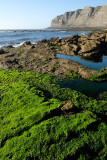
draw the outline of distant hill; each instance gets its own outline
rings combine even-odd
[[[88,27],[93,28],[107,28],[107,5],[102,5],[104,6],[92,7],[86,7],[83,9],[79,9],[75,11],[67,12],[66,12],[62,15],[60,15],[54,18],[51,23],[51,27],[49,28],[65,28],[69,29],[72,28],[90,28]]]

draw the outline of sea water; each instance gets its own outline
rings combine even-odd
[[[87,59],[77,56],[71,56],[60,54],[56,54],[57,59],[58,58],[65,59],[69,59],[77,62],[89,68],[96,70],[100,70],[105,67],[107,67],[107,56],[103,55],[101,58],[96,60],[97,59],[89,60],[91,59]]]
[[[82,35],[86,35],[92,32],[90,31],[70,31],[54,30],[0,30],[0,47],[10,45],[17,46],[25,42],[26,41],[31,41],[32,43],[36,43],[34,42],[39,41],[43,39],[49,39],[53,37],[57,37],[61,38],[68,37],[74,34]]]

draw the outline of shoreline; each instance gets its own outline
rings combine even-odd
[[[16,47],[21,45],[21,44],[26,42],[27,41],[31,41],[31,43],[36,43],[34,42],[39,41],[45,39],[49,39],[54,37],[65,38],[63,37],[68,37],[74,34],[78,34],[81,35],[82,33],[82,31],[69,31],[62,29],[51,29],[35,30],[28,30],[22,29],[24,30],[0,30],[0,35],[2,37],[0,38],[4,37],[3,40],[1,38],[0,42],[0,48],[5,47],[3,46],[13,45],[13,47]],[[83,31],[86,32],[82,34],[86,35],[89,34],[89,31]]]
[[[96,31],[94,32],[99,31],[105,30],[105,27],[101,28],[95,27],[87,27],[82,28],[80,27],[81,28],[77,27],[72,28],[74,27],[70,28],[56,28],[50,27],[46,29],[56,29],[68,31]]]
[[[61,31],[59,30],[64,31],[100,31],[105,29],[105,27],[101,28],[95,27],[85,27],[83,28],[79,27],[65,28],[61,28],[47,27],[48,28],[38,29],[0,29],[0,32],[5,32],[5,31],[9,32],[13,31],[14,32],[28,32],[26,31],[33,32],[37,32],[42,31],[40,32],[51,31],[57,31],[57,30]]]
[[[69,55],[73,56],[74,55],[82,56],[81,57],[90,59],[91,58],[97,58],[106,52],[102,50],[102,44],[105,48],[106,43],[105,40],[107,36],[105,33],[96,32],[86,36],[82,35],[80,36],[76,34],[69,37],[66,37],[61,39],[57,37],[58,38],[53,38],[46,40],[37,41],[37,42],[33,44],[29,41],[28,41],[17,47],[8,46],[6,47],[2,47],[0,56],[1,62],[0,60],[0,65],[2,69],[23,68],[23,70],[27,71],[32,70],[36,72],[47,73],[52,74],[56,76],[63,77],[70,73],[71,73],[71,71],[75,72],[81,76],[82,78],[86,78],[87,79],[91,76],[97,75],[96,76],[102,75],[99,71],[93,70],[82,65],[77,62],[72,60],[60,59],[56,57],[56,53]]]

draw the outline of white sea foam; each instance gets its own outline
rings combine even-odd
[[[86,32],[82,32],[81,35],[86,35],[87,33]]]
[[[17,48],[18,47],[19,47],[25,43],[27,41],[21,42],[23,43],[13,45],[13,47]],[[32,43],[32,44],[36,44],[34,43],[36,42]]]
[[[24,44],[26,42],[21,42],[23,43],[13,45],[13,47],[17,48],[18,47]]]
[[[59,31],[62,32],[67,32],[65,31]]]

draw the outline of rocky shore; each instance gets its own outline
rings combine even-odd
[[[45,39],[37,42],[34,45],[30,42],[26,42],[22,45],[18,47],[14,48],[13,46],[9,46],[1,48],[0,51],[0,68],[8,70],[9,69],[22,69],[25,71],[32,71],[36,72],[47,73],[55,75],[55,76],[64,77],[68,74],[72,72],[74,72],[78,73],[81,77],[85,78],[89,78],[91,76],[95,75],[97,76],[101,74],[101,72],[88,68],[72,60],[70,60],[60,59],[56,57],[56,53],[64,54],[69,55],[76,55],[87,59],[91,59],[100,58],[103,54],[107,55],[107,33],[99,32],[94,32],[96,33],[92,33],[87,36],[83,35],[80,36],[76,34],[62,39],[58,38],[52,38],[48,40]],[[104,68],[105,72],[107,71],[107,68]]]
[[[57,38],[53,38],[46,40],[39,41],[34,44],[30,42],[26,42],[22,45],[18,47],[8,46],[0,49],[0,123],[1,130],[0,135],[0,159],[3,160],[51,160],[67,160],[71,159],[76,160],[106,160],[107,154],[106,150],[107,134],[107,122],[106,124],[107,116],[107,82],[101,83],[97,83],[97,86],[103,85],[104,90],[99,92],[96,96],[88,95],[86,93],[91,91],[85,86],[89,86],[93,94],[100,89],[95,86],[96,82],[92,82],[82,79],[76,79],[76,81],[80,80],[85,81],[86,85],[78,83],[73,83],[72,88],[61,87],[60,83],[69,79],[71,81],[73,77],[65,79],[59,77],[67,77],[67,75],[75,75],[74,77],[78,78],[82,77],[91,81],[93,78],[97,77],[97,82],[101,82],[103,79],[107,81],[107,67],[103,68],[99,71],[93,70],[82,65],[72,60],[61,59],[56,57],[57,53],[69,55],[74,55],[93,60],[97,58],[99,59],[103,54],[107,55],[107,33],[94,33],[87,36],[83,36],[73,35],[69,37],[61,39]],[[79,88],[79,87],[86,91],[84,94]],[[73,89],[77,84],[79,89]],[[93,83],[93,85],[88,85],[87,83]],[[50,73],[48,74],[41,74],[43,73]]]

